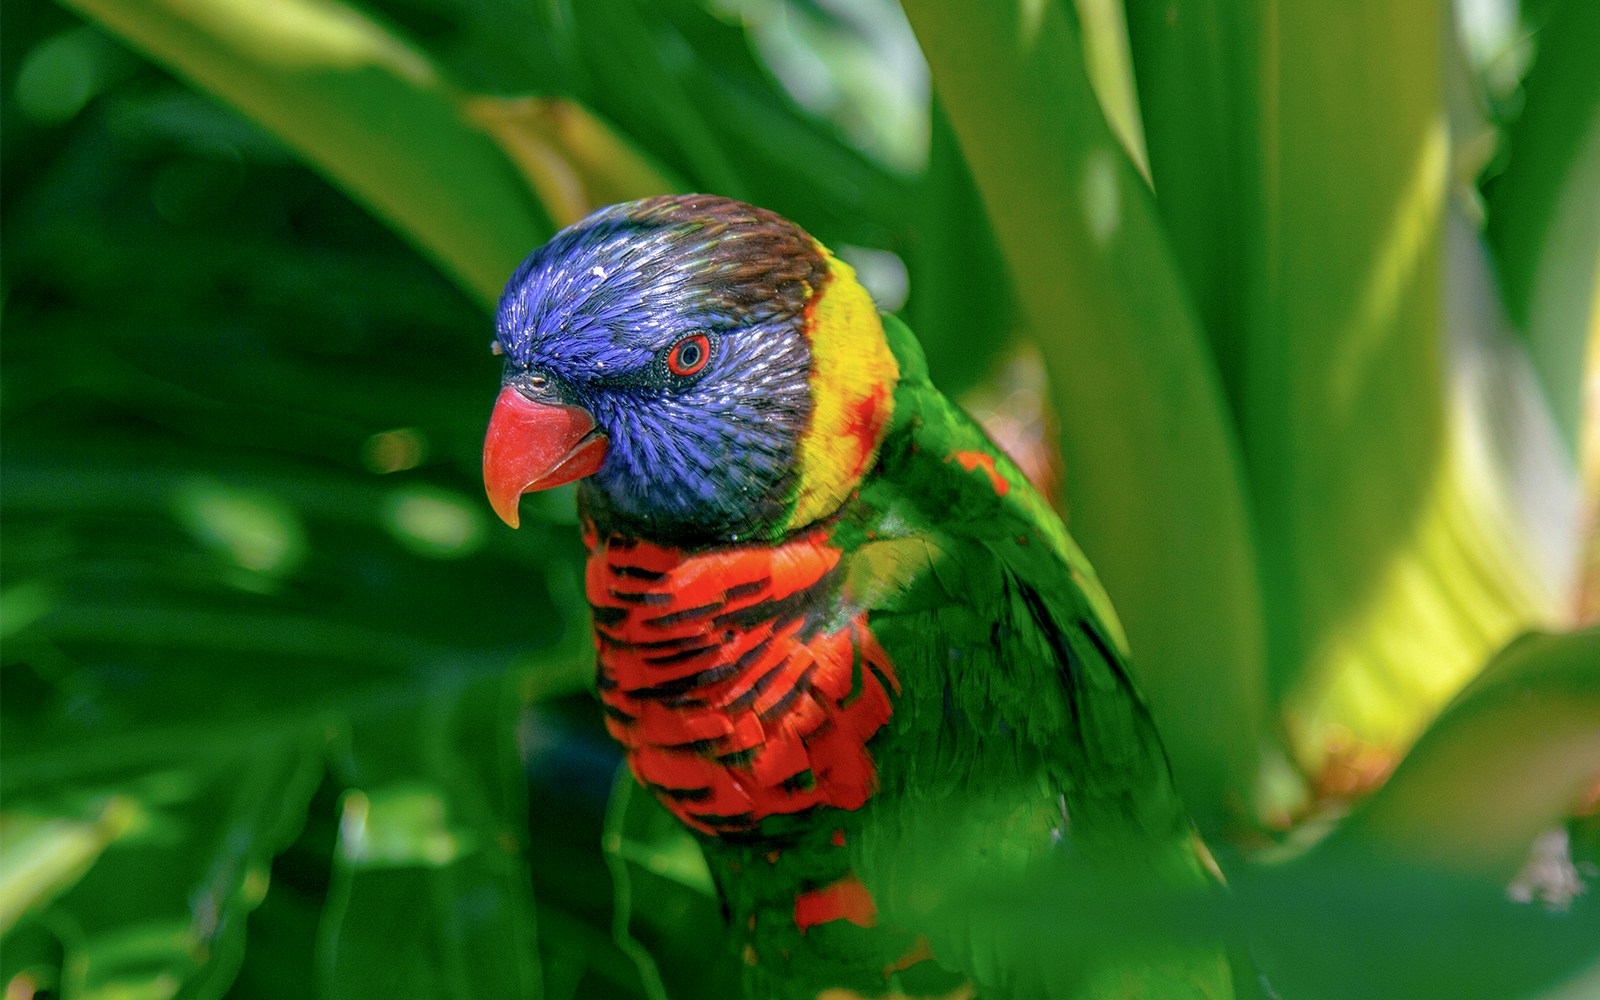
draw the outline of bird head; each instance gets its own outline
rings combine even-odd
[[[497,315],[497,344],[507,363],[484,447],[484,478],[490,501],[503,520],[516,527],[521,494],[579,480],[585,515],[603,532],[684,543],[777,537],[835,513],[870,468],[890,418],[898,370],[874,305],[850,268],[790,221],[763,209],[721,197],[688,194],[611,205],[562,231],[523,262],[508,282]]]

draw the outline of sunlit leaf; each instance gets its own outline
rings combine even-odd
[[[1525,106],[1508,133],[1509,161],[1490,189],[1488,235],[1496,258],[1507,308],[1524,337],[1568,449],[1576,450],[1583,418],[1584,373],[1600,362],[1584,360],[1600,330],[1600,74],[1594,71],[1593,56],[1600,44],[1600,5],[1570,1],[1556,5],[1537,36],[1535,61],[1524,84]]]
[[[439,558],[456,558],[472,554],[482,546],[486,535],[487,523],[480,505],[458,495],[439,490],[412,487],[398,490],[392,494],[386,508],[386,525],[397,540],[414,552]]]
[[[1083,69],[1078,40],[1057,4],[968,3],[953,6],[916,2],[906,5],[1017,287],[1024,314],[1051,371],[1062,434],[1071,527],[1100,572],[1126,625],[1141,681],[1148,693],[1188,803],[1211,817],[1253,797],[1263,744],[1262,623],[1237,456],[1210,361],[1156,224],[1146,187],[1109,131]]]
[[[572,100],[557,98],[505,98],[477,97],[465,102],[465,114],[497,140],[539,196],[555,224],[565,226],[578,221],[600,206],[655,195],[684,191],[684,182],[671,177],[636,150],[610,126]]]
[[[303,526],[291,510],[269,498],[229,488],[221,484],[201,480],[189,484],[179,491],[175,504],[177,516],[200,541],[220,552],[243,570],[268,576],[278,576],[292,572],[305,557],[306,544]]]
[[[88,815],[42,815],[13,809],[0,814],[0,936],[10,932],[24,912],[44,906],[81,878],[102,852],[140,822],[140,807],[130,798],[114,795],[91,804]]]
[[[1474,395],[1475,352],[1493,351],[1493,305],[1446,314],[1446,268],[1470,267],[1469,251],[1445,250],[1452,145],[1443,96],[1443,43],[1452,38],[1443,2],[1404,6],[1372,2],[1331,11],[1304,5],[1230,5],[1221,34],[1251,61],[1226,79],[1235,90],[1221,101],[1242,136],[1242,223],[1230,226],[1246,267],[1218,318],[1241,320],[1237,406],[1259,535],[1274,681],[1298,758],[1330,794],[1354,793],[1378,779],[1433,711],[1510,635],[1555,613],[1561,583],[1542,575],[1525,548],[1525,501],[1507,485],[1504,462],[1535,450],[1523,431],[1474,421],[1472,410],[1492,394]],[[1559,482],[1523,485],[1532,498],[1569,489]],[[1496,452],[1493,435],[1519,442]]]
[[[1150,174],[1149,159],[1131,61],[1127,16],[1123,0],[1074,0],[1084,52],[1084,66],[1108,125],[1134,165],[1148,181]]]
[[[1538,401],[1514,389],[1515,362],[1500,345],[1493,300],[1482,301],[1470,236],[1445,247],[1453,137],[1445,114],[1442,51],[1454,39],[1442,2],[1395,7],[1377,2],[1328,11],[1269,2],[1238,5],[1185,5],[1169,21],[1153,10],[1135,19],[1135,49],[1150,71],[1146,85],[1157,191],[1208,324],[1240,428],[1259,542],[1272,677],[1297,757],[1329,795],[1357,792],[1379,779],[1434,710],[1513,632],[1554,615],[1569,573],[1529,540],[1571,531],[1571,474],[1545,462]],[[1221,142],[1202,145],[1197,135],[1219,130]]]
[[[1482,873],[1509,881],[1539,833],[1562,821],[1578,803],[1583,792],[1600,782],[1600,628],[1563,635],[1531,635],[1513,642],[1440,715],[1424,733],[1386,784],[1369,798],[1340,829],[1333,843],[1445,869]]]

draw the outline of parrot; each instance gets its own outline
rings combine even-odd
[[[996,918],[1010,889],[1116,884],[1208,890],[1218,878],[1176,792],[1161,741],[1131,677],[1125,639],[1104,587],[1052,508],[965,412],[933,386],[919,342],[899,319],[881,313],[849,265],[781,214],[717,195],[671,195],[607,206],[557,233],[513,272],[497,308],[494,348],[505,364],[483,445],[483,477],[491,508],[515,529],[522,495],[575,482],[603,720],[634,776],[699,842],[720,897],[747,995],[753,999],[1231,997],[1226,957],[1207,942],[1176,944],[1160,957],[1060,954],[1047,928],[1023,941]]]

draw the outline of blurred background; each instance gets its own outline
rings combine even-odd
[[[694,844],[624,778],[598,718],[571,489],[530,496],[520,532],[500,525],[481,496],[479,448],[501,365],[488,351],[494,296],[521,256],[599,204],[666,191],[711,190],[781,211],[840,253],[926,343],[935,377],[1061,478],[1061,505],[1116,600],[1188,803],[1234,886],[1252,956],[1282,996],[1572,996],[1600,989],[1600,823],[1600,558],[1594,549],[1600,296],[1600,8],[1586,0],[1471,0],[1317,9],[1177,0],[943,4],[878,0],[360,0],[23,0],[0,5],[0,576],[0,976],[7,997],[712,997],[732,989],[717,903]]]

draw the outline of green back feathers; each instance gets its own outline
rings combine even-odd
[[[746,951],[751,995],[799,1000],[839,987],[860,996],[971,996],[1025,1000],[1083,1000],[1090,997],[1222,997],[1229,976],[1216,948],[1119,959],[1087,951],[1066,956],[1016,936],[995,905],[1044,883],[1072,890],[1109,884],[1136,894],[1142,887],[1203,886],[1208,882],[1149,715],[1128,674],[1125,644],[1103,589],[1056,515],[971,419],[930,385],[920,347],[901,323],[886,317],[885,332],[900,373],[890,426],[873,467],[833,523],[830,543],[842,549],[839,600],[816,625],[824,631],[847,628],[861,614],[891,663],[898,688],[892,716],[869,744],[878,790],[860,809],[794,817],[764,826],[762,839],[740,843],[701,837]],[[804,927],[797,919],[796,899],[856,877],[872,896],[876,920],[834,919]],[[931,948],[938,962],[909,962]]]
[[[1010,459],[997,449],[978,425],[931,384],[921,344],[905,324],[891,315],[883,317],[885,335],[902,371],[897,406],[896,430],[912,427],[914,417],[918,424],[913,435],[931,441],[943,440],[953,452],[980,452],[992,458],[994,469],[1007,481],[1009,502],[1047,541],[1050,548],[1069,567],[1076,587],[1083,595],[1096,619],[1103,625],[1121,653],[1127,654],[1126,638],[1110,600],[1092,566],[1067,531],[1060,518]]]
[[[1126,971],[1082,967],[1062,981],[972,910],[973,895],[1022,888],[1048,870],[1068,879],[1111,870],[1155,884],[1202,885],[1206,880],[1153,723],[1128,674],[1124,640],[1104,590],[1055,513],[973,421],[929,384],[920,349],[906,327],[891,318],[884,325],[901,370],[893,425],[874,473],[862,487],[859,508],[839,530],[853,561],[845,599],[869,606],[872,627],[898,672],[903,692],[886,730],[873,745],[881,792],[869,805],[852,861],[888,917],[923,929],[941,960],[965,968],[983,988],[1022,997],[1078,997],[1090,977],[1126,980]],[[1171,974],[1186,985],[1198,977],[1202,996],[1226,976],[1212,951],[1193,962],[1176,962]]]
[[[863,487],[855,559],[889,566],[895,593],[880,578],[870,608],[872,626],[899,672],[904,690],[891,729],[916,747],[886,747],[877,754],[887,781],[902,758],[928,758],[937,773],[932,789],[961,779],[987,783],[1009,768],[1034,776],[1040,768],[1082,788],[1088,781],[1126,785],[1140,802],[1155,796],[1150,821],[1169,827],[1182,819],[1153,727],[1126,671],[1121,635],[1103,589],[1055,514],[972,420],[928,383],[920,349],[905,326],[889,318],[885,328],[902,370],[894,423],[875,473]],[[907,780],[909,795],[929,794],[927,774]],[[943,718],[956,715],[971,729]],[[995,737],[995,728],[1017,735]]]

